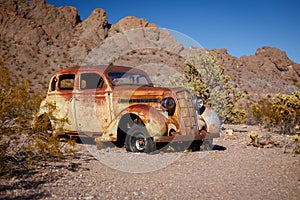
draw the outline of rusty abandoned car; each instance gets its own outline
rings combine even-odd
[[[177,88],[155,87],[148,76],[144,71],[135,68],[119,66],[86,66],[80,67],[78,66],[58,71],[51,78],[46,98],[41,103],[36,121],[42,118],[48,120],[48,134],[62,135],[70,137],[77,136],[82,136],[94,137],[96,142],[100,144],[111,142],[120,147],[126,146],[127,151],[138,152],[151,152],[155,150],[157,144],[168,143],[172,143],[193,142],[200,146],[205,141],[211,142],[213,138],[219,137],[219,129],[220,123],[217,115],[210,107],[203,105],[202,99],[192,96],[188,90],[184,88]]]

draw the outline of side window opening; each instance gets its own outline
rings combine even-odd
[[[74,74],[67,74],[63,75],[60,75],[59,80],[59,89],[62,90],[73,90],[74,86],[74,82],[75,76]]]
[[[55,91],[56,87],[57,80],[56,77],[53,77],[52,81],[51,82],[51,86],[50,90],[53,91]]]
[[[93,73],[84,73],[80,75],[80,88],[81,90],[92,89],[102,88],[104,84],[104,82],[102,78],[99,74]]]

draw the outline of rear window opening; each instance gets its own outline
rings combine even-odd
[[[60,75],[59,80],[59,89],[62,90],[73,90],[74,86],[74,82],[75,76],[74,74],[68,74],[64,75]]]

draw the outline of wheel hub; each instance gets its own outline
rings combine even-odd
[[[136,141],[136,147],[139,151],[143,151],[145,148],[145,139],[140,137],[138,137]]]

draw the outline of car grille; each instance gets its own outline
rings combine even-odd
[[[190,134],[197,134],[198,130],[196,119],[196,114],[192,100],[192,95],[186,90],[181,90],[183,91],[178,91],[176,94],[178,102],[179,115],[181,122],[182,129],[182,133],[183,135]]]
[[[159,102],[159,99],[157,98],[139,98],[135,99],[120,99],[119,98],[118,103],[154,103]]]

